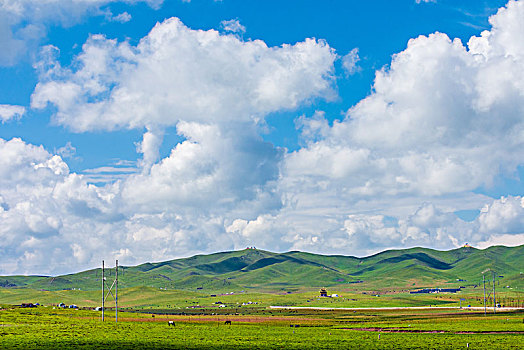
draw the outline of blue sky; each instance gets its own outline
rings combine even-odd
[[[293,150],[299,147],[294,122],[295,116],[321,109],[326,111],[328,120],[339,119],[346,110],[370,93],[375,71],[390,63],[392,55],[404,49],[409,39],[439,31],[467,42],[468,38],[489,28],[488,18],[506,1],[461,1],[459,8],[454,1],[442,1],[435,3],[418,4],[410,0],[394,2],[384,1],[376,3],[357,1],[249,1],[221,1],[203,0],[190,2],[176,1],[167,1],[159,8],[153,8],[145,3],[130,4],[116,2],[100,6],[101,13],[83,17],[76,23],[63,26],[49,19],[46,24],[47,36],[38,45],[53,45],[60,49],[60,62],[65,65],[70,64],[72,58],[81,51],[81,47],[89,35],[101,33],[110,38],[136,43],[149,32],[156,23],[173,16],[180,18],[184,24],[193,29],[221,29],[220,23],[224,20],[237,19],[247,30],[242,36],[245,40],[256,39],[264,40],[269,46],[278,46],[287,43],[294,43],[310,37],[326,40],[341,56],[355,48],[359,48],[359,71],[347,79],[342,71],[338,72],[337,84],[339,96],[335,101],[318,101],[314,104],[289,111],[282,111],[268,117],[271,132],[263,137],[275,144]],[[141,132],[133,129],[130,133],[103,135],[75,135],[60,127],[48,133],[41,133],[42,128],[50,128],[49,117],[51,111],[42,112],[29,110],[27,116],[18,123],[2,125],[0,136],[4,138],[22,137],[29,142],[43,145],[48,149],[58,148],[73,140],[78,152],[82,154],[82,161],[69,165],[77,172],[90,167],[100,166],[115,158],[138,159],[132,142],[140,140]],[[37,56],[39,47],[34,47],[32,52],[26,52],[17,65],[1,68],[1,78],[2,103],[29,106],[31,93],[39,79],[32,65],[32,56]],[[103,13],[109,10],[115,14],[126,12],[132,16],[131,20],[125,23],[109,21]],[[173,144],[167,141],[163,155],[168,154]],[[109,142],[116,152],[109,154],[105,142]],[[121,141],[113,142],[114,137]]]
[[[99,259],[117,256],[128,264],[252,246],[278,251],[297,249],[315,252],[363,255],[390,248],[421,246],[450,249],[468,242],[478,246],[524,244],[524,136],[524,91],[518,80],[524,73],[524,49],[520,45],[524,8],[523,1],[310,1],[114,0],[47,2],[0,0],[0,139],[0,155],[4,160],[4,180],[0,183],[2,255],[8,257],[0,266],[0,273],[59,273],[98,265]]]

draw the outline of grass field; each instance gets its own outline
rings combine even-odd
[[[5,307],[0,311],[0,339],[2,348],[26,349],[47,348],[97,348],[101,349],[136,348],[162,349],[171,348],[208,349],[342,349],[457,348],[486,349],[516,349],[522,346],[524,339],[524,314],[515,312],[484,316],[483,313],[445,310],[418,310],[349,312],[345,311],[321,311],[317,310],[276,312],[264,309],[251,310],[242,315],[213,315],[213,309],[201,310],[205,315],[155,315],[124,312],[119,313],[119,323],[114,323],[114,314],[106,313],[106,322],[102,323],[100,312],[85,310],[63,310],[49,306],[32,309]],[[167,320],[175,321],[175,327],[168,326]],[[225,325],[224,320],[232,320],[232,325]]]
[[[107,300],[106,322],[101,323],[101,312],[89,310],[101,305],[101,270],[97,269],[55,277],[31,276],[7,276],[0,278],[0,303],[5,305],[0,312],[0,348],[88,348],[111,349],[121,348],[258,349],[367,349],[430,348],[513,349],[524,348],[524,314],[522,310],[508,311],[510,307],[524,308],[524,246],[516,247],[494,247],[484,250],[461,248],[444,252],[421,248],[388,251],[364,258],[337,256],[324,256],[299,252],[277,253],[255,250],[234,251],[120,268],[118,294],[120,311],[118,325],[114,321],[114,301]],[[476,308],[484,307],[482,272],[488,269],[498,272],[494,283],[487,275],[487,297],[488,315]],[[460,288],[459,293],[410,294],[414,289],[437,288]],[[338,297],[324,298],[318,296],[321,285]],[[23,303],[41,303],[43,307],[22,309],[14,306]],[[57,308],[58,303],[76,304],[84,310]],[[502,305],[493,315],[493,286],[496,293],[496,302]],[[423,307],[427,309],[383,310],[398,307]],[[114,270],[107,270],[105,276],[112,282]],[[175,321],[176,327],[168,327],[167,320]],[[223,324],[227,320],[233,321],[231,326]]]
[[[299,306],[343,308],[366,307],[445,306],[454,307],[470,305],[475,307],[483,306],[483,299],[482,290],[478,289],[467,288],[458,293],[420,294],[411,294],[405,291],[379,290],[363,291],[352,289],[328,289],[330,294],[337,294],[341,297],[331,298],[319,298],[318,289],[307,288],[292,292],[277,291],[264,293],[260,292],[235,290],[233,294],[226,294],[222,293],[212,294],[202,291],[167,290],[150,287],[119,288],[119,305],[124,308],[145,309],[185,309],[189,307],[217,307],[222,304],[228,309],[234,308],[238,309],[254,307],[283,306]],[[46,305],[64,303],[69,304],[73,303],[82,307],[92,307],[101,306],[101,291],[91,291],[66,290],[58,291],[42,291],[25,288],[0,288],[0,301],[7,304],[38,303]],[[498,288],[497,293],[497,299],[503,307],[524,307],[524,292]],[[492,307],[492,299],[490,294],[487,305]]]

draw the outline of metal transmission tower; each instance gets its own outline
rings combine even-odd
[[[487,309],[486,300],[486,294],[485,277],[484,273],[490,271],[492,272],[493,294],[493,301],[494,313],[496,313],[496,304],[495,285],[495,271],[490,268],[488,268],[482,272],[483,277],[484,293],[484,310],[485,316],[487,312],[486,307]]]
[[[102,261],[102,317],[102,321],[104,321],[105,300],[111,295],[115,301],[115,322],[118,322],[118,260],[116,260],[115,273],[115,278],[112,283],[108,290],[107,295],[105,291],[106,289],[106,283],[105,270],[104,261]],[[113,294],[113,286],[115,291],[115,294]]]

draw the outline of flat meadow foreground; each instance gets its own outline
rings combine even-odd
[[[524,342],[524,312],[503,312],[485,315],[479,311],[437,308],[430,310],[372,310],[360,311],[338,310],[283,310],[253,309],[242,314],[229,314],[213,315],[212,310],[199,310],[193,314],[167,315],[119,312],[119,322],[115,323],[114,314],[106,312],[106,320],[102,323],[100,312],[89,310],[59,309],[51,306],[27,309],[5,305],[0,312],[0,333],[1,349],[55,349],[59,348],[116,349],[128,348],[159,349],[173,348],[204,349],[387,349],[409,348],[414,349],[460,348],[481,349],[522,349]],[[174,321],[174,326],[168,325],[168,321]],[[225,325],[226,320],[231,321],[231,325]]]
[[[108,286],[101,290],[102,275],[112,282],[117,269],[94,269],[63,276],[4,276],[0,293],[0,348],[7,349],[340,349],[524,349],[524,278],[522,260],[524,246],[511,248],[498,247],[482,250],[465,247],[446,252],[417,248],[385,252],[366,258],[323,256],[298,252],[278,253],[249,249],[118,268],[118,322],[115,322],[114,297]],[[105,294],[106,320],[102,322],[100,311],[95,311],[102,303]],[[490,271],[487,277],[481,271]]]

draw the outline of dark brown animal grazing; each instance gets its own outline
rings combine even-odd
[[[230,320],[226,320],[225,323],[225,325],[231,325],[231,321]]]

